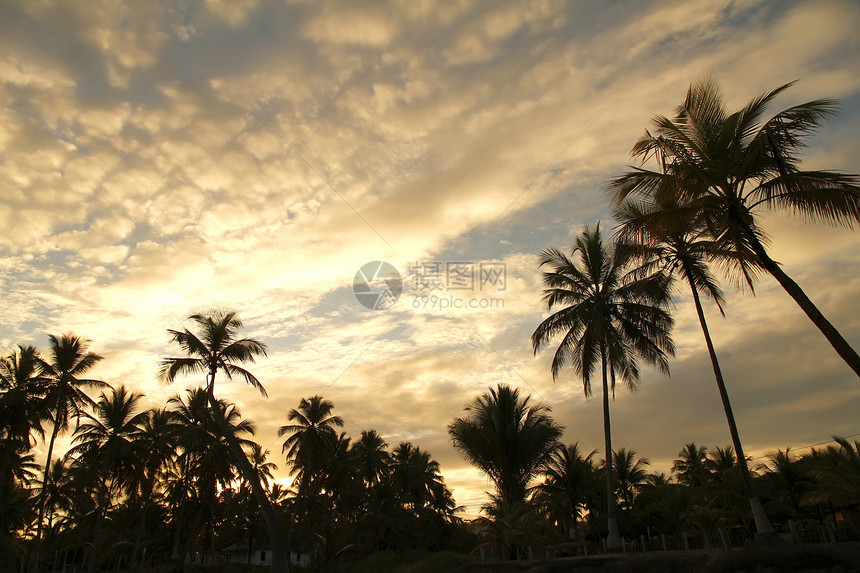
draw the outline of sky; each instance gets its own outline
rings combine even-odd
[[[225,1],[69,2],[1,0],[0,19],[0,350],[7,354],[18,344],[47,348],[49,334],[72,332],[92,340],[91,349],[106,357],[91,374],[145,394],[150,407],[200,382],[186,378],[166,387],[155,379],[161,357],[177,355],[166,329],[190,326],[187,316],[214,308],[235,309],[246,325],[242,332],[268,344],[268,355],[250,367],[269,392],[266,399],[239,381],[220,383],[216,391],[257,423],[257,438],[288,477],[276,432],[301,398],[319,394],[332,401],[350,437],[375,428],[392,447],[407,440],[432,453],[465,516],[476,514],[493,486],[453,450],[446,427],[476,395],[503,382],[551,407],[569,442],[600,453],[603,442],[600,397],[585,398],[581,381],[572,370],[550,377],[551,350],[534,355],[528,338],[544,317],[538,253],[551,246],[568,251],[586,224],[613,232],[605,182],[630,167],[630,149],[656,113],[670,115],[692,81],[713,73],[733,110],[763,90],[800,80],[778,99],[772,111],[826,96],[841,100],[840,114],[810,139],[803,166],[849,172],[860,171],[860,5],[852,1],[522,2],[485,1],[299,2]],[[726,282],[726,317],[706,308],[745,448],[758,464],[768,452],[860,433],[860,382],[775,281],[764,277],[753,295]],[[653,470],[667,472],[684,443],[723,447],[731,441],[691,300],[678,290],[671,377],[645,368],[638,393],[619,390],[612,406],[613,443],[649,458]],[[763,219],[772,254],[856,349],[860,346],[860,241],[856,232],[772,214]],[[376,260],[402,275],[402,294],[369,310],[353,295],[358,271]]]

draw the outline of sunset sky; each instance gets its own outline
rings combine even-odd
[[[351,437],[373,427],[393,446],[406,439],[431,452],[467,516],[476,514],[492,485],[453,451],[445,428],[476,394],[503,382],[551,406],[569,441],[602,451],[600,396],[586,400],[573,370],[552,381],[549,350],[534,356],[528,338],[544,316],[538,253],[551,245],[567,250],[586,224],[613,230],[604,184],[628,167],[630,149],[655,114],[671,114],[692,81],[713,72],[733,110],[764,89],[798,79],[773,110],[825,96],[841,99],[840,114],[810,140],[805,167],[860,172],[860,4],[852,1],[524,2],[259,2],[255,1],[69,2],[0,0],[0,351],[10,353],[16,344],[47,347],[47,335],[72,331],[93,341],[92,349],[106,357],[92,375],[146,394],[148,405],[158,406],[197,379],[164,386],[155,380],[160,358],[174,353],[166,329],[185,327],[190,314],[218,306],[238,310],[246,333],[267,343],[270,355],[251,367],[269,392],[268,400],[238,382],[219,385],[219,396],[235,401],[258,426],[257,437],[287,477],[277,430],[301,398],[320,393],[333,402]],[[773,279],[762,279],[754,296],[727,283],[726,319],[707,309],[744,444],[752,456],[860,433],[860,382]],[[650,458],[654,470],[667,471],[685,442],[724,447],[731,442],[692,303],[679,290],[671,378],[646,369],[638,394],[620,390],[612,406],[614,443]],[[773,253],[855,348],[860,347],[860,234],[775,215],[764,220]],[[405,277],[401,299],[388,309],[367,310],[352,296],[355,273],[370,261],[387,261]],[[422,298],[422,284],[439,280],[434,299]]]

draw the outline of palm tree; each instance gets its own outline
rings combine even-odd
[[[71,419],[79,417],[85,406],[95,406],[94,402],[84,391],[84,387],[101,388],[109,386],[101,380],[80,378],[93,368],[103,357],[87,350],[91,341],[79,337],[71,333],[59,336],[49,335],[51,359],[50,363],[42,358],[37,358],[45,379],[45,394],[44,403],[45,409],[51,413],[53,428],[48,448],[41,491],[48,491],[49,473],[54,444],[58,435],[68,429]],[[35,543],[30,567],[35,571],[39,568],[40,547],[43,521],[45,516],[46,501],[43,497],[40,506]]]
[[[545,404],[532,402],[531,396],[521,398],[518,390],[502,384],[475,398],[464,410],[470,413],[465,417],[455,419],[447,428],[455,448],[471,463],[486,473],[496,486],[499,502],[506,507],[512,507],[524,501],[528,485],[538,472],[557,446],[563,430],[551,417],[551,409]]]
[[[432,459],[429,452],[424,451],[408,442],[402,442],[394,450],[391,456],[391,480],[395,487],[399,498],[413,510],[418,510],[428,505],[437,508],[438,500],[445,500],[443,490],[447,489],[442,478],[438,462]]]
[[[785,109],[766,121],[761,121],[768,106],[794,83],[788,83],[758,95],[739,111],[729,113],[717,82],[710,76],[691,84],[683,105],[677,108],[674,118],[658,116],[653,119],[654,133],[647,132],[633,147],[632,154],[644,163],[654,156],[661,168],[655,170],[638,168],[615,179],[610,184],[617,205],[630,196],[649,198],[661,203],[674,199],[693,210],[698,220],[694,228],[704,228],[721,249],[734,251],[738,256],[728,265],[752,287],[755,276],[762,269],[774,277],[824,335],[843,360],[860,376],[860,356],[796,284],[767,253],[767,238],[755,215],[766,209],[779,209],[809,220],[851,227],[860,220],[860,189],[857,176],[835,172],[800,169],[798,153],[806,146],[805,138],[814,133],[823,121],[835,114],[837,102],[831,99],[820,99]]]
[[[360,477],[356,475],[354,459],[351,450],[351,439],[343,432],[335,439],[330,460],[322,477],[322,486],[329,498],[327,506],[330,510],[339,514],[349,513],[354,492],[361,488]]]
[[[269,491],[270,484],[274,482],[274,478],[273,471],[279,469],[275,463],[267,461],[269,454],[269,450],[264,450],[260,444],[252,442],[249,457],[253,465],[254,470],[265,490]]]
[[[25,347],[19,346],[17,351],[0,360],[0,415],[0,436],[2,440],[3,456],[0,461],[5,461],[5,454],[9,448],[22,447],[29,449],[32,444],[32,432],[35,431],[45,437],[41,424],[44,417],[44,410],[41,403],[45,388],[42,368],[37,349],[32,346]]]
[[[533,487],[535,494],[533,498],[554,525],[558,527],[565,538],[569,538],[571,531],[576,532],[577,523],[591,503],[599,488],[599,478],[593,459],[595,450],[584,456],[580,452],[578,442],[567,446],[560,445],[553,451],[541,469],[542,482]]]
[[[706,344],[734,447],[743,462],[740,466],[743,481],[758,533],[771,535],[774,531],[758,496],[743,454],[743,449],[728,393],[700,299],[700,293],[711,298],[723,315],[723,298],[721,290],[709,270],[708,261],[713,260],[725,265],[744,264],[744,253],[721,247],[718,241],[708,238],[705,228],[696,229],[695,211],[688,205],[679,204],[677,188],[662,193],[665,197],[647,197],[635,200],[629,197],[616,210],[615,214],[620,224],[619,235],[623,241],[633,241],[633,248],[644,263],[643,268],[658,267],[670,277],[680,274],[690,287],[697,314]],[[664,184],[676,187],[679,182],[675,179],[666,179]]]
[[[282,451],[290,461],[298,479],[298,492],[300,496],[310,495],[312,485],[321,475],[332,455],[337,437],[334,427],[343,427],[343,419],[331,414],[334,404],[317,394],[308,399],[302,398],[297,409],[292,409],[288,414],[288,419],[292,424],[281,426],[278,431],[278,437],[289,435],[283,444]]]
[[[184,519],[191,513],[187,509],[189,505],[196,505],[198,510],[196,520],[191,516],[191,529],[205,527],[204,508],[208,511],[208,521],[210,532],[214,532],[215,509],[218,501],[218,489],[228,488],[237,477],[239,463],[231,446],[210,407],[207,390],[203,388],[186,389],[185,398],[178,395],[168,399],[169,413],[173,423],[171,429],[180,451],[176,464],[178,471],[173,480],[174,516],[174,556],[179,559],[188,552],[180,547]],[[230,433],[239,444],[241,451],[252,450],[255,443],[246,437],[254,435],[255,427],[251,420],[242,418],[241,413],[235,405],[223,399],[217,399],[216,406]]]
[[[135,542],[132,552],[131,563],[136,564],[139,550],[143,540],[144,533],[148,531],[147,524],[147,519],[150,508],[153,504],[161,480],[167,470],[175,463],[177,441],[172,414],[166,408],[147,410],[145,418],[139,425],[139,438],[142,443],[142,451],[140,473],[137,477],[137,491],[133,493],[139,499],[141,513],[139,518]]]
[[[673,462],[672,471],[676,474],[678,482],[689,487],[701,487],[705,485],[709,477],[707,462],[707,448],[704,446],[697,447],[693,441],[685,445],[678,455],[679,457]]]
[[[119,497],[132,495],[137,488],[137,480],[142,472],[142,465],[145,455],[140,428],[148,414],[138,408],[143,396],[121,386],[112,390],[110,395],[103,393],[95,405],[94,416],[84,412],[85,419],[76,429],[72,447],[66,455],[78,457],[75,462],[88,476],[95,494],[95,522],[91,555],[89,561],[90,572],[95,570],[99,557],[97,550],[102,523],[113,500]]]
[[[354,442],[350,450],[357,465],[357,473],[368,489],[373,489],[388,475],[389,471],[390,454],[386,450],[388,443],[374,430],[364,430],[358,440]]]
[[[266,356],[265,344],[254,339],[237,337],[237,331],[244,325],[233,311],[217,310],[208,315],[196,314],[189,317],[198,327],[199,335],[187,330],[168,330],[172,338],[188,356],[184,357],[170,357],[163,359],[159,377],[166,382],[173,382],[178,375],[205,374],[205,386],[210,410],[234,455],[242,474],[251,487],[265,519],[272,544],[272,559],[271,572],[286,573],[288,568],[286,549],[273,507],[239,442],[224,419],[224,414],[215,397],[216,374],[221,370],[229,380],[236,375],[266,396],[265,390],[257,378],[239,364],[254,361],[257,356]]]
[[[806,501],[810,503],[818,503],[827,502],[838,506],[857,504],[860,500],[860,441],[849,442],[847,439],[833,436],[837,446],[830,445],[825,449],[813,450],[810,456],[810,474],[814,477],[817,487],[807,495]]]
[[[37,350],[31,346],[25,347],[19,346],[17,351],[0,360],[0,545],[7,559],[12,559],[11,546],[6,537],[6,506],[19,484],[30,481],[29,474],[32,455],[29,451],[33,444],[33,431],[45,438],[41,423],[45,413],[42,404],[43,388]]]
[[[602,374],[604,431],[606,452],[612,452],[609,401],[610,388],[614,394],[616,374],[632,389],[636,388],[639,376],[638,357],[668,373],[667,354],[675,354],[670,332],[673,322],[665,307],[669,301],[666,275],[635,276],[626,272],[632,256],[625,250],[611,248],[603,242],[598,225],[593,231],[587,227],[577,239],[573,254],[579,257],[578,264],[558,249],[549,249],[543,252],[541,266],[548,265],[552,270],[543,274],[544,290],[543,298],[549,310],[557,306],[563,307],[544,320],[533,333],[531,339],[535,354],[559,335],[562,339],[553,357],[551,372],[555,380],[565,366],[572,365],[583,380],[585,396],[591,395],[591,375],[600,363]],[[611,455],[607,455],[606,472],[607,489],[608,547],[615,551],[621,548],[621,541],[617,526],[614,479]]]
[[[762,479],[772,501],[770,506],[776,506],[776,509],[789,518],[798,518],[801,514],[801,503],[805,495],[813,489],[813,479],[808,470],[809,457],[799,458],[793,455],[790,448],[768,455],[768,461],[759,468],[765,471]]]
[[[636,451],[622,448],[613,454],[613,464],[616,475],[616,486],[618,495],[627,511],[632,510],[634,498],[637,492],[648,479],[648,474],[645,468],[651,463],[647,458],[636,459]]]

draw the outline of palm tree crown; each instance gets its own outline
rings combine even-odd
[[[265,389],[255,376],[239,364],[246,362],[255,362],[256,356],[266,356],[266,345],[252,338],[237,338],[237,330],[242,328],[243,324],[234,311],[216,310],[209,315],[197,314],[188,317],[200,328],[200,333],[196,334],[186,329],[181,331],[169,329],[172,338],[188,356],[164,358],[158,377],[170,384],[179,374],[188,375],[203,373],[207,376],[207,390],[211,395],[214,391],[215,374],[219,369],[231,380],[235,375],[243,378],[246,382],[260,391],[263,396],[267,396]]]
[[[783,210],[804,219],[851,227],[860,220],[860,189],[857,176],[830,171],[800,169],[799,153],[806,147],[806,138],[815,132],[822,122],[836,113],[836,100],[820,99],[788,108],[763,121],[768,105],[793,84],[786,84],[756,96],[742,109],[732,113],[727,110],[720,88],[713,78],[707,77],[690,85],[684,104],[678,107],[674,117],[655,116],[653,132],[647,132],[633,147],[632,153],[644,163],[653,158],[658,165],[657,169],[637,168],[613,180],[610,184],[616,205],[630,197],[643,198],[659,203],[676,202],[687,207],[697,218],[693,229],[705,229],[715,242],[716,248],[737,255],[723,261],[724,268],[742,279],[752,288],[757,275],[763,270],[772,275],[805,312],[849,366],[860,376],[860,357],[796,284],[767,253],[768,238],[755,216],[765,210]],[[664,228],[672,229],[674,214],[657,218]]]
[[[591,395],[591,377],[596,367],[605,360],[613,376],[619,374],[631,389],[635,389],[639,376],[638,356],[668,373],[668,354],[674,354],[674,347],[669,333],[674,322],[665,308],[669,301],[666,276],[659,273],[637,279],[627,272],[633,253],[611,248],[602,241],[599,225],[593,230],[587,228],[576,240],[573,254],[579,256],[578,263],[557,249],[547,249],[542,254],[541,266],[548,266],[552,269],[543,276],[545,287],[543,298],[548,308],[561,307],[538,326],[531,338],[535,353],[561,335],[561,341],[554,355],[551,370],[555,380],[565,366],[572,365],[581,377],[586,395]]]
[[[331,414],[335,404],[316,394],[308,399],[302,398],[297,409],[292,409],[287,416],[291,423],[280,427],[278,431],[278,437],[288,436],[283,445],[282,450],[290,461],[299,481],[299,488],[302,495],[309,493],[307,490],[320,473],[332,456],[337,438],[334,428],[343,426],[342,418]]]
[[[524,500],[527,486],[556,447],[563,430],[550,416],[551,409],[545,404],[532,402],[530,396],[521,397],[518,390],[505,385],[499,385],[474,399],[465,409],[470,414],[462,418],[456,418],[448,428],[454,447],[471,463],[486,473],[494,483],[502,502],[511,505]]]

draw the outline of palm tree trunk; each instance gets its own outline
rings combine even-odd
[[[48,449],[42,485],[41,500],[37,524],[37,529],[33,552],[30,563],[30,569],[31,573],[38,573],[39,567],[40,551],[43,523],[47,502],[47,489],[50,473],[50,463],[55,440],[59,430],[59,426],[58,422],[60,414],[59,407],[54,420],[54,425]]]
[[[605,449],[605,455],[607,510],[607,524],[608,528],[607,549],[611,552],[616,552],[622,550],[622,544],[617,524],[616,507],[614,491],[614,477],[612,461],[611,429],[609,403],[609,393],[607,377],[607,368],[605,347],[601,344],[603,402]]]
[[[97,561],[99,560],[98,555],[98,543],[101,531],[103,518],[103,510],[98,507],[97,506],[95,511],[96,515],[92,544],[92,548],[89,561],[88,568],[89,573],[94,573],[96,570]]]
[[[757,495],[754,484],[749,471],[734,417],[732,408],[716,354],[709,332],[700,299],[692,278],[689,273],[686,273],[692,292],[696,310],[706,343],[721,398],[742,477],[756,526],[757,537],[772,536],[775,531]]]
[[[248,460],[237,439],[228,426],[214,395],[215,370],[210,370],[210,378],[208,392],[208,401],[214,417],[230,447],[242,473],[250,485],[264,517],[269,534],[272,552],[272,562],[270,568],[270,573],[288,573],[287,551],[273,507],[265,491],[261,486],[259,478]]]
[[[151,494],[146,496],[146,500],[142,501],[141,516],[136,530],[135,541],[132,552],[130,563],[132,567],[137,566],[138,555],[146,525],[147,516]]]
[[[764,247],[754,234],[749,226],[744,224],[746,230],[750,240],[751,247],[764,267],[779,283],[784,289],[795,301],[827,339],[831,345],[851,369],[860,377],[860,356],[841,334],[827,319],[807,296],[797,283],[787,275],[775,261],[769,257]]]

